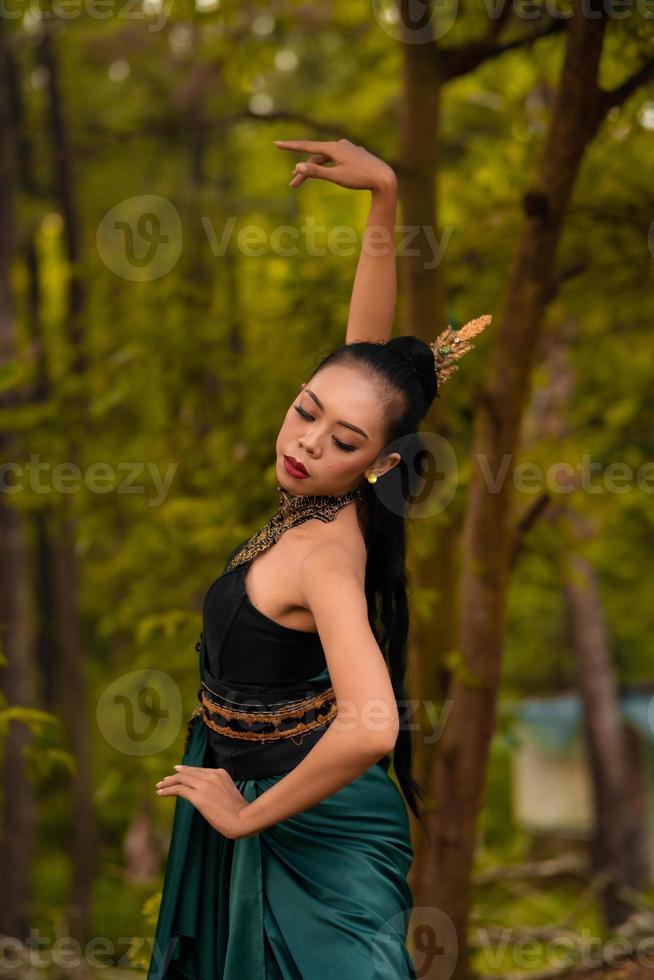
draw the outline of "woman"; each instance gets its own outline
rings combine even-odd
[[[353,288],[345,343],[321,361],[290,404],[275,444],[279,507],[262,528],[232,551],[222,572],[204,596],[199,702],[190,720],[183,764],[156,785],[159,795],[178,797],[148,980],[185,977],[189,980],[349,980],[398,979],[417,975],[405,942],[413,898],[406,878],[413,856],[406,803],[387,770],[391,761],[404,797],[417,817],[420,788],[411,773],[411,731],[400,725],[399,707],[404,699],[408,618],[404,513],[382,504],[374,484],[402,461],[390,444],[414,434],[436,395],[439,362],[445,376],[466,345],[452,354],[409,336],[390,340],[396,297],[394,245],[396,187],[393,169],[362,148],[342,139],[338,142],[276,141],[278,148],[310,153],[309,161],[296,165],[291,187],[313,177],[372,192],[370,213]]]

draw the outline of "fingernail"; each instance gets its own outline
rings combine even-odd
[[[306,165],[302,163],[298,163],[297,166],[297,170],[298,170],[302,173],[306,173],[307,167],[306,169]]]
[[[177,764],[173,767],[176,769],[182,768],[182,766],[181,764]]]

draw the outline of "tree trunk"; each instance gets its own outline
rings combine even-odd
[[[39,681],[38,701],[47,711],[56,711],[56,661],[51,647],[52,624],[56,620],[52,592],[51,551],[48,507],[35,510],[32,518],[34,541],[35,606],[38,611],[35,626],[35,656]],[[21,230],[19,247],[24,259],[28,282],[26,293],[26,314],[29,343],[32,354],[34,375],[33,402],[42,404],[47,401],[51,388],[42,329],[41,311],[42,299],[40,285],[39,254],[36,242],[37,219],[33,218],[31,226]],[[34,149],[25,111],[22,81],[18,59],[9,56],[9,100],[16,133],[16,185],[24,195],[33,199],[45,196],[38,180],[34,162]]]
[[[70,851],[72,866],[72,888],[69,926],[72,937],[83,939],[88,931],[93,871],[93,847],[95,835],[92,796],[91,758],[84,666],[84,650],[79,613],[77,560],[74,551],[76,523],[70,512],[70,500],[64,495],[54,523],[54,540],[51,547],[55,580],[52,587],[56,612],[55,622],[60,661],[58,686],[60,694],[62,716],[66,722],[71,750],[76,762],[71,798],[72,824]],[[77,384],[72,395],[62,409],[60,423],[68,435],[67,458],[74,463],[78,461],[82,427],[87,419],[81,387],[86,365],[84,338],[85,286],[80,267],[81,256],[79,226],[73,188],[72,154],[68,139],[59,82],[59,67],[52,31],[52,21],[45,20],[37,54],[48,73],[49,114],[48,119],[55,196],[63,218],[66,255],[69,265],[68,301],[66,313],[71,373]]]
[[[143,800],[139,809],[134,813],[125,834],[123,847],[125,856],[125,870],[126,880],[133,885],[151,884],[158,877],[160,866],[160,851],[153,828],[153,806],[149,797]]]
[[[594,793],[595,829],[592,852],[594,874],[605,872],[609,877],[607,887],[601,892],[606,923],[609,928],[616,926],[630,913],[632,907],[620,899],[619,886],[626,885],[638,890],[645,885],[649,876],[647,848],[647,805],[644,758],[635,750],[640,738],[627,728],[621,717],[617,685],[614,675],[609,639],[594,569],[582,552],[595,533],[591,524],[575,506],[573,491],[574,480],[565,469],[557,472],[556,485],[563,491],[560,504],[552,509],[549,518],[551,524],[565,522],[568,542],[562,557],[562,576],[572,638],[578,669],[578,684],[582,701],[586,747]],[[575,379],[568,355],[569,346],[575,339],[574,324],[568,323],[548,338],[547,351],[548,382],[547,397],[538,399],[540,411],[531,412],[529,429],[533,438],[545,437],[561,444],[571,436],[566,410],[574,391]],[[630,769],[630,757],[637,763]]]
[[[25,723],[15,719],[10,722],[4,746],[2,774],[2,818],[0,850],[0,932],[23,941],[29,937],[32,896],[31,878],[36,826],[36,812],[33,787],[28,772],[27,752],[32,742],[31,732]],[[19,493],[7,492],[6,486],[13,482],[5,477],[6,483],[0,496],[0,622],[2,629],[0,648],[5,661],[1,669],[2,689],[8,706],[34,706],[34,652],[33,615],[30,587],[30,554],[27,522],[17,501]],[[10,85],[10,58],[7,28],[0,25],[0,229],[0,368],[6,365],[18,356],[14,303],[11,291],[11,269],[15,246],[14,206],[16,133],[12,121],[9,99]],[[0,458],[4,461],[12,460],[21,454],[20,441],[4,431],[0,436]],[[2,402],[7,409],[13,400],[11,395]]]
[[[556,251],[566,210],[585,149],[595,133],[599,120],[598,68],[606,24],[605,16],[587,18],[577,1],[569,26],[561,77],[535,185],[524,199],[526,222],[516,250],[484,388],[478,399],[474,436],[474,465],[464,528],[460,612],[460,644],[467,675],[453,675],[448,695],[451,707],[431,776],[431,794],[438,804],[427,816],[434,845],[419,871],[431,885],[431,904],[447,913],[457,934],[456,977],[469,976],[470,969],[466,935],[470,878],[474,857],[477,816],[482,800],[489,747],[494,728],[513,531],[510,519],[512,465],[529,387],[532,365],[544,316],[551,295]],[[499,487],[489,491],[485,481],[486,468],[499,482]],[[502,478],[502,461],[509,462],[508,473]],[[445,956],[441,961],[444,969],[451,965]],[[443,975],[436,962],[434,976]]]
[[[438,222],[439,123],[442,86],[432,45],[407,43],[402,45],[403,83],[401,114],[401,155],[398,166],[398,192],[401,214],[400,242],[405,239],[410,250],[419,253],[403,256],[400,265],[402,280],[402,332],[431,343],[446,323],[444,280],[441,255],[436,260],[434,243],[443,244]],[[427,612],[420,614],[420,604],[414,601],[409,657],[409,694],[420,707],[405,719],[407,723],[418,727],[414,732],[414,776],[422,785],[426,785],[435,745],[435,717],[425,706],[434,707],[443,701],[445,690],[443,657],[455,644],[456,626],[453,614],[453,571],[459,529],[451,511],[434,528],[432,546],[418,553],[411,546],[411,587],[414,595],[422,589],[434,590],[434,601]],[[428,904],[429,885],[416,876],[429,843],[423,829],[411,813],[414,859],[409,878],[416,906]],[[443,405],[438,400],[423,424],[423,432],[437,432],[447,439],[448,425]]]
[[[529,44],[561,27],[561,21],[552,21],[542,33],[529,32],[504,44],[500,39],[511,18],[511,6],[506,4],[498,16],[490,21],[483,39],[474,39],[456,47],[441,48],[434,37],[430,6],[419,7],[408,0],[400,0],[398,7],[402,34],[403,84],[401,108],[401,154],[397,165],[399,197],[402,215],[401,240],[408,251],[400,265],[403,331],[431,343],[446,324],[446,281],[444,257],[450,231],[438,225],[438,187],[441,103],[446,84],[509,49]],[[422,603],[415,602],[409,654],[410,669],[408,684],[421,708],[406,721],[419,729],[414,734],[415,776],[423,786],[427,786],[438,726],[444,722],[448,706],[444,697],[449,677],[444,655],[456,651],[456,588],[459,581],[459,520],[452,507],[434,527],[434,540],[430,548],[424,545],[425,528],[419,527],[422,549],[411,551],[411,583],[415,594],[428,589],[435,597],[429,611],[422,612]],[[430,905],[431,882],[418,873],[428,841],[419,823],[411,816],[415,855],[410,877],[416,905]],[[449,429],[445,403],[437,402],[423,424],[423,431],[434,431],[447,440]],[[440,704],[442,709],[437,718],[435,708]]]
[[[32,896],[32,865],[35,849],[36,819],[35,794],[28,770],[27,752],[34,738],[25,722],[14,719],[10,723],[4,746],[2,777],[2,821],[0,849],[0,873],[2,884],[0,891],[0,932],[24,942],[29,936]],[[19,509],[3,498],[0,502],[0,539],[2,543],[2,560],[0,564],[0,619],[4,630],[0,649],[7,662],[0,671],[3,692],[9,706],[35,706],[33,611],[30,590],[30,563],[27,524]],[[3,438],[0,442],[2,457],[6,459],[7,440]]]
[[[592,852],[593,869],[608,874],[607,886],[602,892],[602,905],[607,926],[612,929],[623,922],[632,910],[632,906],[621,898],[620,890],[624,885],[636,889],[644,887],[648,879],[648,864],[642,812],[631,792],[626,735],[621,714],[608,637],[594,569],[583,553],[571,550],[565,557],[565,595],[578,668],[578,684],[583,706],[583,720],[587,754],[593,789],[595,822]],[[568,514],[572,534],[580,544],[593,533],[584,517],[570,509]]]

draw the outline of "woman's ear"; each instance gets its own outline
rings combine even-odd
[[[393,452],[384,457],[386,461],[390,461],[390,465],[384,467],[381,475],[382,475],[392,469],[401,462],[402,457],[399,453]]]

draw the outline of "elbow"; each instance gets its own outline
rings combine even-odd
[[[366,746],[369,751],[369,755],[376,761],[393,752],[399,733],[399,723],[388,724],[388,726],[384,726],[383,730],[376,732],[367,731],[364,737],[362,733],[362,742],[365,742]]]
[[[392,753],[395,747],[398,735],[399,735],[399,727],[389,735],[387,732],[387,735],[380,745],[380,753],[379,758]]]
[[[332,723],[336,729],[342,731],[350,742],[353,753],[365,759],[371,759],[373,763],[393,752],[400,730],[399,715],[396,706],[386,701],[380,702],[376,700],[368,703],[364,709],[357,710],[349,704],[339,703],[336,716]]]

